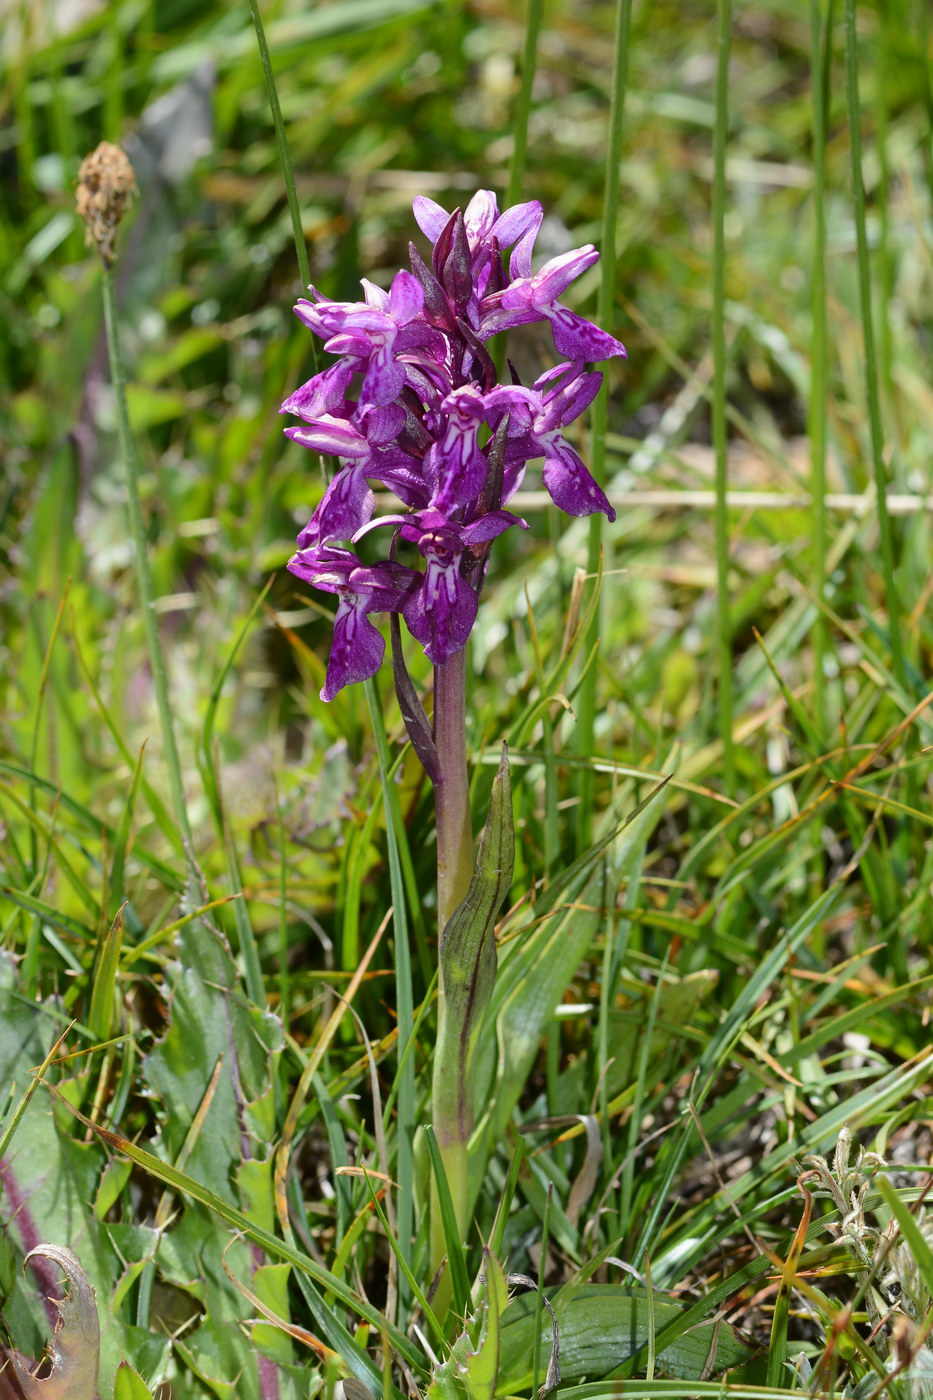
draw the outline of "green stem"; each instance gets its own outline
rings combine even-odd
[[[413,1138],[415,1126],[415,1062],[409,1051],[414,1032],[412,974],[407,907],[398,833],[403,829],[397,791],[390,776],[391,756],[375,677],[364,683],[376,747],[383,793],[389,873],[392,893],[397,1024],[397,1056],[398,1110],[396,1134],[396,1172],[400,1187],[397,1197],[397,1225],[399,1254],[405,1266],[410,1265],[413,1218]],[[408,1284],[403,1270],[400,1303],[407,1306]]]
[[[811,304],[812,315],[810,395],[808,409],[811,466],[812,530],[815,575],[813,591],[818,602],[812,632],[815,716],[819,733],[826,734],[827,722],[824,665],[827,636],[826,622],[822,609],[826,584],[826,524],[825,487],[828,356],[825,259],[826,251],[826,91],[823,65],[821,0],[810,0],[811,40],[810,60],[812,89],[814,197],[814,225]]]
[[[434,669],[434,735],[439,765],[439,774],[435,786],[435,804],[437,843],[438,928],[441,935],[450,918],[465,897],[473,871],[473,849],[467,766],[465,725],[466,650],[465,648]]]
[[[434,669],[434,734],[439,770],[434,786],[437,842],[437,888],[439,937],[442,942],[448,921],[466,896],[473,870],[473,848],[466,752],[466,652],[465,648]],[[451,1073],[437,1073],[437,1062],[432,1083],[432,1124],[440,1151],[461,1240],[465,1236],[468,1210],[468,1140],[471,1125],[466,1121],[461,1100],[462,1086]],[[430,1245],[432,1272],[437,1270],[446,1250],[439,1198],[435,1186],[431,1194]],[[447,1000],[441,959],[438,992],[438,1043],[443,1043]],[[440,1281],[435,1303],[442,1316],[450,1300],[450,1269]]]
[[[617,229],[619,202],[619,168],[621,160],[624,111],[627,86],[632,0],[617,0],[615,19],[615,46],[604,180],[601,244],[601,276],[598,300],[598,323],[609,330],[614,320]],[[585,760],[593,758],[598,668],[594,664],[583,678],[578,697],[578,751]],[[609,393],[605,379],[593,407],[590,469],[597,482],[604,484]],[[592,767],[584,766],[580,772],[577,818],[577,849],[580,854],[591,846],[594,786]],[[590,517],[588,545],[588,573],[595,578],[600,569],[603,538],[603,516],[597,513]],[[600,612],[596,610],[582,651],[589,656],[600,637]]]
[[[295,181],[271,60],[258,0],[249,0],[250,11],[256,33],[261,62],[283,175],[301,281],[305,290],[310,284],[310,269]],[[312,340],[313,367],[318,370],[317,348]]]
[[[884,461],[884,444],[872,306],[870,261],[866,225],[865,197],[863,184],[858,75],[858,49],[855,0],[845,0],[847,98],[856,236],[860,311],[863,329],[866,384],[869,415],[871,450],[875,487],[882,565],[890,627],[892,667],[895,677],[902,688],[906,682],[906,668],[900,632],[901,608],[896,582],[893,537],[887,503],[887,473]]]
[[[533,84],[536,67],[537,46],[543,12],[543,0],[528,0],[525,31],[525,40],[522,59],[520,92],[513,120],[513,147],[505,206],[507,208],[519,202],[521,198],[527,151],[528,130]]]
[[[731,795],[735,787],[735,764],[733,740],[733,693],[731,615],[729,591],[729,543],[727,497],[728,481],[726,391],[725,266],[726,155],[729,105],[729,63],[731,40],[731,0],[717,0],[717,61],[714,142],[713,223],[713,296],[711,337],[714,370],[713,377],[712,427],[715,456],[715,537],[717,576],[717,625],[720,731],[724,754],[724,779],[726,792]]]
[[[103,268],[103,296],[106,332],[120,448],[125,469],[131,534],[134,542],[143,624],[161,729],[165,759],[176,820],[181,834],[189,869],[189,896],[200,896],[201,876],[195,855],[169,697],[167,671],[158,631],[155,594],[143,518],[139,486],[140,468],[133,435],[130,427],[126,394],[126,376],[117,320],[115,290],[112,270]]]

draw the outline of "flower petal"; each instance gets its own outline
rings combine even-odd
[[[334,414],[334,410],[343,406],[347,388],[357,367],[356,362],[349,358],[331,366],[305,383],[282,403],[280,412],[297,414],[310,422],[323,414]]]
[[[398,404],[392,403],[380,407],[372,404],[363,406],[359,411],[357,417],[362,432],[369,444],[379,446],[395,440],[406,424],[406,411]]]
[[[603,377],[600,371],[583,372],[578,364],[576,374],[564,378],[543,397],[543,409],[538,425],[539,431],[562,427],[575,420],[589,407],[599,390]],[[536,382],[536,389],[543,383],[545,375]]]
[[[543,482],[552,499],[559,508],[571,516],[583,516],[602,511],[612,523],[616,518],[616,513],[604,493],[574,450],[566,443],[560,442],[555,444],[549,444],[542,475]]]
[[[554,302],[569,286],[572,282],[598,260],[599,254],[594,245],[585,245],[579,248],[571,250],[547,262],[531,279],[534,285],[536,301],[541,304]],[[508,291],[504,304],[508,305]]]
[[[421,312],[424,302],[424,292],[417,278],[410,272],[401,269],[393,280],[389,296],[389,312],[399,325],[405,325]]]
[[[365,614],[365,600],[355,595],[349,594],[340,600],[335,618],[333,639],[326,673],[325,684],[320,693],[322,700],[329,703],[344,686],[369,679],[379,670],[385,651],[384,639]]]
[[[441,664],[465,646],[476,617],[478,601],[475,591],[459,576],[459,558],[447,566],[429,558],[422,584],[405,606],[404,615],[409,631],[421,643],[428,658],[435,664]]]
[[[351,422],[323,415],[306,425],[294,425],[283,430],[286,436],[304,446],[316,451],[354,459],[365,457],[370,452],[369,444]]]
[[[464,212],[464,220],[470,243],[471,249],[485,240],[492,230],[499,214],[496,196],[491,190],[479,190],[473,195]]]
[[[543,210],[539,201],[531,201],[511,207],[504,211],[491,230],[503,250],[515,244],[509,263],[510,276],[514,279],[531,276],[532,266],[531,262],[533,247],[543,219]]]
[[[441,206],[431,199],[425,196],[416,196],[412,206],[415,219],[424,235],[433,243],[444,229],[450,216]]]
[[[300,550],[316,545],[351,539],[371,519],[376,499],[359,464],[344,468],[336,474],[304,530],[299,534],[297,542]]]
[[[298,550],[289,560],[286,568],[297,577],[322,591],[336,593],[345,589],[350,575],[362,562],[349,551],[317,546]]]
[[[513,525],[517,525],[526,530],[530,527],[525,520],[501,509],[486,513],[469,524],[459,529],[460,537],[466,545],[470,546],[491,541]]]
[[[615,356],[628,357],[624,345],[607,332],[562,306],[556,306],[550,315],[555,346],[560,354],[572,360],[589,361],[601,361]]]

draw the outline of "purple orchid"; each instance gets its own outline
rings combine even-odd
[[[482,297],[497,253],[513,246],[509,273],[513,278],[530,276],[532,249],[543,218],[543,208],[537,200],[514,206],[500,215],[494,193],[481,189],[474,195],[463,214],[464,226],[473,268],[477,294]],[[452,216],[427,197],[417,196],[413,202],[413,212],[421,231],[436,245]]]
[[[480,334],[484,340],[496,332],[547,318],[551,323],[555,347],[560,354],[571,360],[599,361],[616,356],[626,357],[625,347],[612,336],[561,305],[558,299],[574,279],[591,266],[599,257],[598,251],[590,244],[550,260],[536,275],[517,278],[508,287],[482,299]]]
[[[528,523],[503,510],[488,512],[467,525],[454,525],[440,510],[432,508],[411,516],[399,527],[402,538],[416,544],[427,565],[421,584],[407,598],[403,611],[408,630],[423,645],[426,655],[436,664],[442,664],[465,646],[476,616],[478,601],[477,591],[463,574],[464,555],[470,553],[475,561],[483,546],[515,523],[526,529]]]
[[[574,516],[616,512],[562,431],[587,408],[603,378],[585,364],[626,354],[620,341],[565,307],[560,300],[573,280],[593,264],[599,253],[590,245],[552,259],[534,273],[531,254],[543,218],[536,200],[500,212],[493,192],[480,189],[463,210],[449,212],[425,196],[414,200],[415,220],[432,245],[430,264],[412,246],[410,271],[398,271],[387,293],[364,279],[362,302],[332,302],[313,288],[294,310],[338,360],[286,398],[281,409],[303,420],[285,431],[294,442],[337,457],[342,463],[304,530],[288,568],[302,580],[339,598],[323,699],[330,700],[345,685],[376,674],[386,646],[369,615],[382,612],[398,613],[434,665],[442,667],[465,647],[475,619],[491,541],[512,525],[528,526],[501,507],[518,489],[529,461],[543,457],[543,481],[556,506]],[[547,320],[561,363],[541,375],[532,386],[500,385],[485,343],[500,330]],[[368,565],[354,550],[383,524],[396,532],[392,558]],[[408,510],[374,518],[373,482],[391,491]],[[410,547],[420,569],[395,561],[397,546]]]
[[[311,288],[317,302],[299,301],[295,309],[300,318],[315,332],[326,337],[325,349],[348,358],[354,368],[366,367],[360,397],[363,404],[385,405],[392,403],[404,386],[405,375],[395,356],[404,350],[416,348],[424,338],[417,326],[406,332],[423,307],[424,294],[416,277],[402,270],[396,276],[388,294],[364,280],[365,303],[333,303]]]
[[[368,618],[371,612],[401,611],[421,576],[417,572],[395,562],[387,562],[369,568],[348,551],[307,549],[298,551],[289,561],[288,567],[295,575],[319,589],[337,594],[339,599],[334,625],[334,633],[324,686],[320,692],[322,700],[329,701],[346,685],[368,679],[379,670],[385,651],[385,640]]]
[[[608,499],[571,445],[563,437],[561,429],[583,413],[598,392],[602,376],[597,372],[585,372],[581,364],[561,364],[539,377],[532,389],[517,386],[499,387],[486,396],[492,427],[508,416],[508,440],[503,500],[508,500],[520,482],[526,462],[537,457],[544,457],[543,482],[554,503],[567,514],[579,517],[602,511],[612,523],[617,516]]]

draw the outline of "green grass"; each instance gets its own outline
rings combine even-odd
[[[159,1400],[329,1396],[342,1376],[378,1395],[531,1395],[547,1369],[552,1323],[533,1292],[502,1307],[496,1269],[479,1282],[487,1242],[503,1271],[539,1281],[562,1329],[563,1397],[728,1395],[912,1396],[910,1374],[887,1378],[897,1326],[923,1359],[930,1254],[923,1191],[930,1156],[931,834],[930,422],[932,56],[925,7],[805,4],[720,7],[720,52],[712,6],[444,6],[389,0],[262,8],[271,66],[265,74],[248,10],[196,4],[108,4],[56,36],[36,11],[4,33],[0,93],[0,415],[0,1292],[5,1342],[37,1357],[49,1330],[37,1278],[18,1269],[30,1235],[74,1249],[98,1293],[103,1400],[125,1359]],[[544,201],[558,250],[615,236],[611,275],[583,278],[577,300],[629,346],[593,419],[593,459],[620,513],[614,527],[555,521],[529,472],[526,536],[498,540],[471,650],[469,735],[475,831],[485,819],[503,739],[511,751],[516,876],[497,932],[499,971],[477,1047],[469,1237],[460,1249],[447,1211],[456,1297],[470,1321],[432,1313],[427,1205],[440,1160],[425,1137],[436,1035],[432,795],[404,738],[388,676],[320,703],[330,612],[283,568],[324,484],[315,461],[282,438],[279,402],[314,369],[312,344],[289,310],[300,287],[294,208],[315,286],[351,298],[362,274],[385,285],[404,259],[415,193],[452,205],[480,186]],[[113,278],[132,437],[121,447],[107,361],[101,276],[71,213],[78,161],[103,137],[126,140],[142,189]],[[854,1234],[825,1182],[844,1126],[893,1173],[868,1177]],[[913,1258],[914,1319],[899,1322],[866,1266],[886,1229]],[[153,105],[181,81],[191,84],[172,179],[140,145],[167,138]],[[133,453],[155,608],[142,605],[122,462]],[[296,199],[271,114],[267,78],[274,80]],[[516,334],[508,353],[539,366],[541,346]],[[428,686],[428,664],[411,655],[415,685]],[[206,140],[184,169],[196,124]]]

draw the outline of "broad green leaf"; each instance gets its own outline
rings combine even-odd
[[[31,1099],[17,1127],[3,1162],[0,1218],[12,1225],[14,1238],[32,1242],[44,1235],[57,1240],[79,1240],[82,1234],[88,1201],[93,1199],[97,1175],[103,1162],[99,1149],[58,1134],[47,1092],[43,1090]],[[19,997],[16,988],[16,974],[12,958],[0,953],[0,1084],[24,1091],[32,1081],[29,1070],[40,1065],[53,1038],[53,1022],[43,1014],[42,1007]],[[92,1285],[99,1284],[88,1261]]]
[[[514,861],[514,834],[512,825],[511,792],[507,751],[505,746],[493,786],[488,815],[480,840],[476,868],[466,896],[442,933],[439,950],[442,996],[434,1064],[434,1104],[445,1103],[444,1121],[457,1123],[463,1139],[468,1135],[472,1121],[472,1086],[479,1031],[492,996],[496,973],[495,922],[511,883]]]
[[[93,1209],[98,1220],[103,1220],[119,1198],[130,1176],[132,1164],[121,1158],[113,1158],[107,1165],[102,1175],[94,1201]]]
[[[560,1365],[563,1382],[602,1379],[649,1341],[649,1302],[645,1290],[611,1285],[586,1285],[562,1298],[560,1293],[552,1298],[560,1329]],[[657,1374],[691,1380],[698,1379],[712,1369],[715,1374],[747,1360],[750,1352],[727,1324],[704,1323],[679,1338],[656,1357]],[[523,1390],[531,1385],[535,1301],[533,1293],[514,1299],[503,1318],[498,1394],[505,1395]],[[686,1306],[655,1292],[650,1306],[656,1332],[683,1312]],[[550,1346],[552,1328],[545,1317],[542,1332],[542,1346]]]
[[[186,1146],[186,1166],[193,1177],[211,1181],[216,1192],[232,1202],[236,1197],[233,1175],[243,1159],[242,1144],[232,1125],[237,1123],[246,1105],[263,1100],[269,1090],[272,1059],[281,1045],[281,1028],[275,1017],[247,1004],[236,986],[236,971],[232,958],[215,933],[198,923],[186,926],[178,940],[183,963],[170,971],[171,1017],[168,1031],[142,1063],[144,1076],[163,1104],[172,1106],[163,1123],[164,1141],[173,1158]],[[223,1070],[214,1083],[214,1069],[222,1059]]]
[[[260,1265],[251,1279],[251,1287],[259,1299],[274,1315],[284,1320],[289,1321],[289,1308],[288,1285],[292,1270],[290,1265],[281,1263]],[[261,1320],[254,1323],[251,1330],[251,1341],[277,1363],[288,1365],[293,1359],[293,1349],[291,1340],[287,1333],[269,1321]]]
[[[718,973],[712,969],[702,969],[675,981],[665,982],[657,992],[657,1007],[648,1054],[650,1064],[671,1042],[683,1037],[684,1026],[689,1026],[698,1009],[718,983]],[[607,1092],[611,1098],[619,1094],[632,1083],[644,1033],[648,1024],[652,998],[643,988],[624,1007],[610,1009],[606,1083]],[[554,1111],[571,1113],[581,1101],[584,1080],[589,1068],[586,1059],[580,1056],[564,1071],[558,1082],[558,1098]],[[620,983],[619,992],[623,995],[636,989]]]
[[[551,913],[542,919],[537,909],[534,918],[506,944],[486,1025],[495,1024],[498,1041],[498,1066],[492,1063],[492,1035],[484,1037],[485,1063],[478,1072],[476,1090],[480,1100],[489,1100],[487,1128],[494,1139],[502,1136],[525,1085],[546,1027],[604,922],[607,901],[615,898],[615,886],[629,857],[640,862],[643,845],[664,808],[655,799],[663,788],[660,784],[611,840],[602,843],[574,866],[552,896]]]
[[[160,1236],[158,1231],[147,1226],[128,1223],[114,1223],[103,1226],[103,1234],[113,1246],[114,1262],[124,1260],[124,1268],[114,1285],[110,1307],[115,1311],[120,1309],[130,1289],[139,1277],[146,1264],[155,1256]]]

